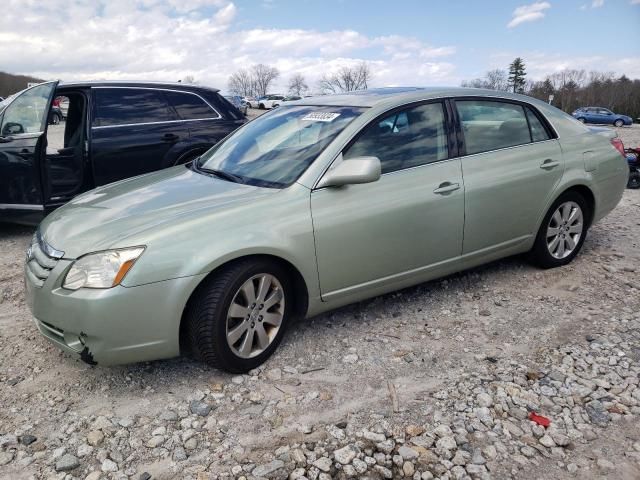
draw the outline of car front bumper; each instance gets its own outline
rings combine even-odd
[[[72,262],[67,260],[59,260],[41,287],[25,266],[25,297],[38,329],[46,338],[65,351],[79,356],[83,360],[90,364],[113,365],[174,357],[180,354],[179,330],[182,313],[191,293],[205,275],[180,278],[133,287],[118,286],[108,289],[92,289],[84,288],[74,291],[63,289],[61,285],[65,274]]]

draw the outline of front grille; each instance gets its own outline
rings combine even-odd
[[[26,262],[27,266],[26,272],[33,284],[41,288],[50,274],[51,270],[55,267],[58,261],[64,253],[57,251],[48,245],[43,241],[38,231],[34,236],[31,244],[27,252],[27,258]]]

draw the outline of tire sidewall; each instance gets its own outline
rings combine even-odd
[[[623,126],[624,125],[624,121],[617,119],[619,120],[614,121],[614,126],[618,127],[618,128]]]
[[[551,206],[547,212],[540,226],[532,252],[533,260],[540,266],[544,268],[553,268],[565,265],[571,262],[580,251],[586,238],[589,226],[589,219],[592,213],[590,211],[587,203],[583,196],[576,192],[564,192]],[[552,216],[560,205],[568,201],[572,201],[578,204],[582,211],[583,219],[583,231],[578,244],[571,254],[562,259],[555,258],[549,251],[546,240],[546,234],[548,226]]]
[[[220,306],[210,320],[214,322],[214,347],[218,355],[222,367],[229,371],[239,373],[248,371],[262,364],[276,349],[282,340],[293,312],[293,289],[286,271],[280,265],[267,261],[258,261],[246,265],[226,287]],[[233,353],[226,339],[227,329],[227,313],[231,303],[237,291],[249,278],[262,273],[270,274],[277,278],[283,288],[285,297],[285,311],[281,325],[276,337],[266,350],[259,355],[248,359],[242,358]]]
[[[627,188],[632,189],[636,189],[640,188],[640,171],[630,172],[629,179],[627,184]],[[635,179],[635,184],[634,182]]]

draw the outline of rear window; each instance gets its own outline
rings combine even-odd
[[[95,100],[95,115],[94,126],[111,126],[172,121],[177,119],[162,90],[127,88],[94,88]]]
[[[205,119],[218,118],[219,116],[201,97],[195,94],[191,93],[172,91],[166,91],[165,94],[172,106],[174,107],[181,119],[186,120]]]
[[[463,130],[467,154],[473,154],[530,143],[532,141],[527,120],[524,109],[521,105],[506,102],[479,100],[455,100]]]

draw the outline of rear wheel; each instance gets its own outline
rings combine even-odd
[[[580,117],[576,119],[582,123],[586,123],[586,119],[582,117]]]
[[[622,127],[624,125],[624,121],[620,119],[617,119],[614,123],[615,126],[618,127]]]
[[[582,248],[587,232],[590,213],[587,202],[578,192],[566,192],[557,199],[546,214],[538,232],[534,246],[530,253],[531,258],[534,263],[543,268],[552,268],[565,265],[571,262]]]
[[[634,172],[630,172],[627,185],[627,188],[632,189],[639,189],[640,187],[640,171],[632,171]]]
[[[52,124],[57,125],[59,124],[61,120],[60,116],[56,113],[54,113],[52,117]]]
[[[286,270],[276,263],[268,260],[245,260],[226,266],[202,286],[190,303],[185,316],[188,338],[194,355],[200,360],[216,368],[235,373],[245,372],[262,364],[275,350],[281,341],[293,310],[292,288]]]
[[[262,103],[259,104],[259,109],[265,109],[265,105]]]

